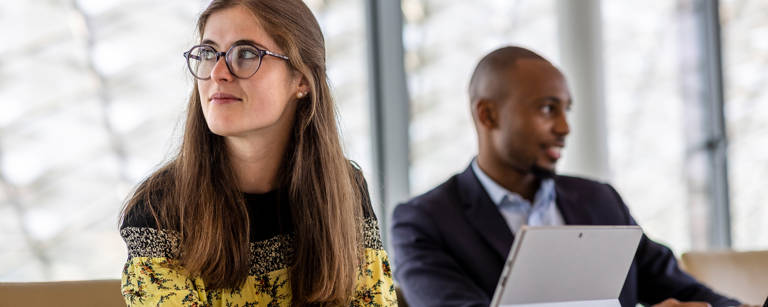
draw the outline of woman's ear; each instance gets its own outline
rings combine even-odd
[[[300,99],[306,97],[309,93],[309,85],[307,79],[303,76],[301,76],[300,79],[299,83],[297,87],[296,95],[297,99]]]

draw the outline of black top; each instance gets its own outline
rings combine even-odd
[[[287,193],[281,189],[277,189],[264,194],[253,194],[245,193],[244,197],[250,222],[250,241],[254,242],[266,240],[280,234],[284,234],[293,232],[293,226]]]
[[[249,219],[250,234],[249,241],[254,242],[265,240],[276,236],[280,234],[287,234],[293,232],[293,226],[287,193],[282,189],[277,189],[263,194],[257,194],[243,193]],[[157,229],[157,223],[146,206],[148,205],[145,201],[141,201],[127,213],[125,219],[119,229],[130,227],[145,227]]]

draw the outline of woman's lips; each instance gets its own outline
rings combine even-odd
[[[210,97],[210,101],[216,104],[225,104],[237,102],[242,101],[242,99],[230,94],[224,93],[215,93]]]

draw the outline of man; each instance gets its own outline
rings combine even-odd
[[[395,274],[408,303],[413,306],[488,306],[516,232],[523,225],[632,225],[636,224],[617,192],[611,186],[584,179],[555,175],[555,166],[570,130],[566,116],[571,104],[571,97],[562,73],[545,59],[532,51],[517,47],[506,47],[493,51],[481,60],[472,76],[469,89],[472,113],[478,137],[478,154],[469,167],[432,190],[396,207],[393,218],[392,234],[395,256]],[[662,306],[708,306],[734,306],[740,303],[715,293],[680,270],[672,252],[667,248],[643,236],[619,298],[622,306],[634,306],[638,303],[655,304]],[[702,301],[698,303],[682,303],[678,301]]]

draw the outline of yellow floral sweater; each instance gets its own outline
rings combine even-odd
[[[159,230],[150,214],[138,206],[127,214],[120,231],[128,249],[128,258],[122,273],[122,293],[128,306],[182,306],[209,307],[291,306],[291,295],[288,268],[293,252],[293,228],[287,204],[281,203],[281,193],[275,191],[265,194],[245,194],[250,222],[250,266],[249,275],[242,287],[234,289],[207,289],[203,279],[189,275],[178,263],[179,247],[179,235],[176,231]],[[358,274],[356,291],[349,306],[397,306],[396,296],[387,254],[382,246],[377,221],[368,201],[366,200],[364,226],[364,267]]]

